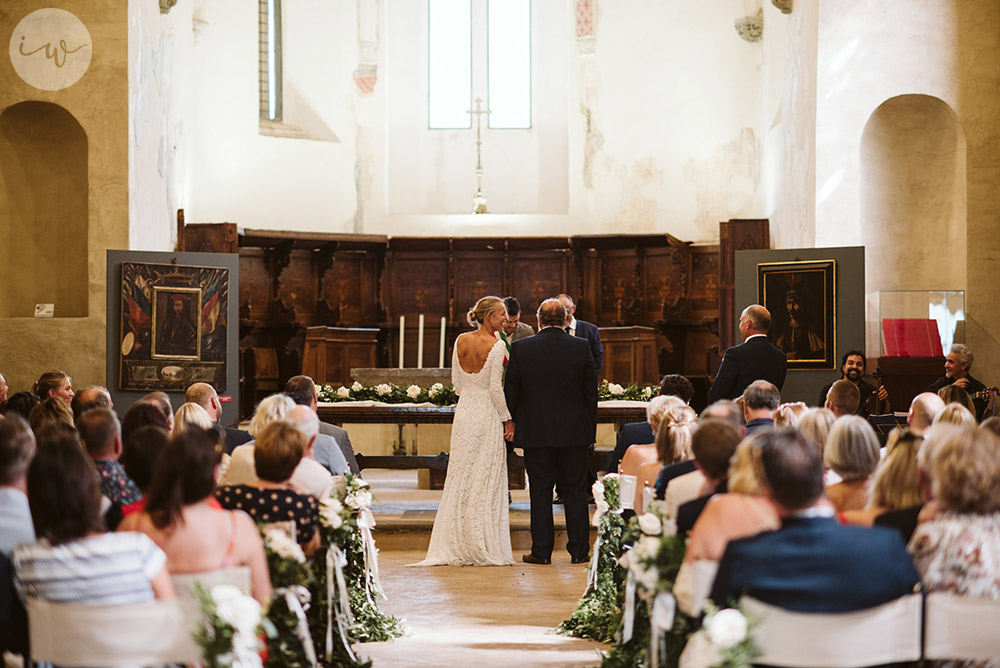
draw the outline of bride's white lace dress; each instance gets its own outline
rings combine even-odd
[[[436,517],[426,558],[417,565],[513,565],[509,528],[506,453],[502,422],[510,419],[502,387],[505,344],[499,340],[491,350],[481,371],[473,374],[465,372],[460,366],[456,349],[452,361],[452,381],[460,396],[454,416],[446,481]]]

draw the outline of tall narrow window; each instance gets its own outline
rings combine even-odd
[[[531,0],[488,0],[488,100],[491,113],[488,117],[489,127],[501,129],[523,129],[531,127],[531,48],[530,41],[531,29]]]
[[[282,121],[282,94],[281,29],[281,0],[259,0],[259,111],[261,120]]]
[[[434,129],[465,129],[473,126],[469,112],[478,98],[483,100],[484,108],[489,108],[488,127],[495,129],[525,129],[531,127],[531,0],[428,0],[428,78],[429,128]]]
[[[471,116],[467,113],[472,103],[472,84],[471,7],[470,0],[429,0],[429,70],[428,74],[429,96],[429,125],[431,129],[471,128]]]

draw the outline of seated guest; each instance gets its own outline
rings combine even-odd
[[[347,431],[341,427],[319,421],[319,433],[313,444],[314,458],[334,475],[341,475],[347,472],[359,473],[360,471]],[[318,397],[315,384],[309,376],[300,375],[292,378],[286,383],[285,394],[298,405],[306,406],[316,414],[318,410]]]
[[[122,507],[122,517],[144,510],[158,458],[167,445],[169,436],[165,430],[157,426],[146,426],[133,431],[128,438],[124,440],[122,460],[126,475],[132,480],[143,496],[140,500]]]
[[[172,432],[173,428],[173,411],[171,402],[169,396],[165,392],[159,391],[154,391],[144,396],[141,401],[149,403],[157,407],[162,413],[166,419],[168,424],[167,432]]]
[[[944,591],[965,596],[992,599],[1000,599],[1000,554],[996,548],[1000,543],[1000,494],[996,485],[1000,477],[1000,439],[989,430],[966,428],[948,429],[929,462],[933,493],[941,511],[935,519],[918,525],[908,546],[927,592]],[[949,661],[948,666],[970,664]]]
[[[174,417],[174,426],[173,433],[181,433],[191,428],[206,429],[211,429],[215,428],[212,420],[207,411],[198,404],[194,403],[184,403],[177,411]]]
[[[127,441],[133,432],[143,427],[151,426],[160,428],[169,433],[170,429],[170,423],[157,405],[144,401],[139,401],[132,405],[126,412],[122,420],[122,439]]]
[[[826,486],[826,495],[837,512],[862,509],[866,507],[870,480],[879,462],[880,450],[877,436],[870,425],[865,419],[851,414],[837,419],[832,428],[823,452],[823,463],[841,478],[841,482]]]
[[[726,399],[722,399],[708,405],[699,416],[701,420],[712,418],[724,420],[729,422],[742,431],[744,427],[744,417],[742,408],[734,401]]]
[[[785,427],[796,427],[803,414],[808,410],[808,406],[803,402],[792,402],[780,404],[773,414],[774,427],[778,428]]]
[[[974,428],[977,424],[975,415],[971,411],[961,404],[956,403],[947,404],[937,413],[932,424],[934,425],[943,424],[951,424],[970,428]]]
[[[314,444],[315,458],[336,476],[344,472],[361,473],[347,430],[337,425],[319,421],[319,435]],[[297,405],[305,406],[318,415],[318,390],[313,380],[308,376],[300,375],[292,378],[286,383],[285,392]]]
[[[230,455],[237,446],[252,440],[252,436],[246,431],[232,427],[223,427],[219,424],[222,414],[222,406],[216,391],[210,384],[198,382],[191,385],[185,393],[185,403],[196,403],[206,410],[216,427],[224,430],[225,436],[225,452]]]
[[[224,508],[244,510],[258,523],[270,523],[294,521],[296,539],[308,555],[318,550],[320,538],[318,528],[318,501],[313,497],[295,490],[290,480],[294,471],[299,464],[308,446],[308,440],[305,434],[283,421],[276,421],[268,425],[261,433],[255,434],[254,451],[255,468],[258,480],[252,485],[221,486],[216,491],[216,497]]]
[[[34,435],[25,421],[18,416],[12,415],[0,422],[0,555],[9,556],[14,547],[23,542],[30,542],[35,540],[27,496],[27,472],[36,449],[36,443]]]
[[[884,386],[876,387],[866,382],[863,377],[865,372],[866,362],[866,356],[862,350],[849,350],[843,355],[841,368],[842,378],[855,384],[859,391],[859,402],[856,414],[863,417],[868,417],[868,403],[870,398],[874,396],[881,400],[888,399],[888,394]],[[819,397],[818,406],[824,406],[833,381],[822,389]]]
[[[38,435],[38,449],[28,471],[28,496],[37,542],[21,544],[12,552],[16,588],[22,600],[34,597],[49,601],[117,605],[151,602],[155,599],[174,598],[174,591],[166,566],[166,555],[147,536],[137,533],[105,533],[101,513],[101,495],[98,475],[84,452],[76,432],[66,425],[55,424],[45,427]]]
[[[846,612],[874,607],[910,593],[919,582],[919,577],[897,532],[882,529],[841,526],[832,518],[833,512],[823,495],[822,462],[816,448],[793,430],[784,429],[764,432],[757,452],[766,496],[773,504],[783,523],[778,530],[730,541],[720,562],[710,597],[721,608],[744,594],[785,609],[803,612]]]
[[[960,342],[952,345],[945,361],[945,375],[926,388],[925,392],[937,392],[942,388],[950,385],[954,385],[965,390],[970,396],[979,394],[986,389],[984,384],[971,376],[970,371],[974,356],[970,348]],[[977,409],[973,412],[977,419],[981,416],[986,404],[986,399],[976,399],[974,403]]]
[[[849,380],[841,379],[832,384],[827,394],[824,407],[832,411],[837,418],[856,414],[860,403],[860,392],[856,384]]]
[[[936,392],[924,392],[916,396],[912,401],[908,412],[907,419],[910,430],[919,435],[923,435],[926,430],[930,428],[937,413],[945,407],[944,402]]]
[[[111,508],[106,519],[114,525],[108,528],[112,530],[116,527],[124,507],[140,500],[142,496],[137,486],[127,475],[119,460],[122,453],[122,443],[117,420],[113,412],[105,408],[93,408],[82,415],[78,424],[81,439],[100,476],[100,486],[102,494],[111,501]]]
[[[655,436],[648,443],[631,445],[626,451],[619,465],[619,473],[626,475],[637,475],[641,466],[646,463],[656,461],[657,455]],[[653,434],[657,431],[664,415],[674,409],[686,405],[682,400],[676,397],[660,395],[650,400],[646,407],[647,423],[654,426]]]
[[[705,482],[700,491],[701,495],[692,500],[678,506],[677,515],[677,534],[685,535],[690,531],[709,500],[714,495],[727,492],[727,475],[730,462],[741,439],[741,433],[730,424],[723,421],[707,420],[698,425],[692,437],[691,443],[695,462],[699,472],[703,474]]]
[[[634,508],[638,514],[643,508],[644,490],[648,487],[653,487],[662,468],[684,461],[689,461],[693,459],[691,447],[691,432],[695,424],[696,413],[688,405],[674,403],[673,407],[668,409],[662,413],[658,422],[655,441],[656,455],[655,461],[643,463],[638,469],[637,476],[635,504]]]
[[[924,501],[918,472],[917,455],[924,437],[918,436],[907,430],[896,428],[889,435],[885,456],[879,464],[873,476],[870,498],[864,510],[851,510],[841,513],[840,519],[846,523],[863,526],[872,526],[876,517],[890,511],[921,505]]]
[[[92,386],[75,393],[70,403],[70,407],[75,421],[87,410],[99,407],[108,408],[113,410],[113,402],[109,392],[106,388],[98,386]]]
[[[780,392],[776,386],[765,380],[758,380],[751,383],[743,392],[743,408],[746,425],[746,433],[749,435],[760,429],[770,428],[774,425],[773,415],[780,403]]]
[[[916,438],[922,439],[917,454],[917,469],[918,483],[921,493],[920,500],[912,505],[883,513],[875,518],[874,525],[896,529],[903,536],[904,543],[908,543],[919,522],[926,522],[935,517],[939,507],[933,496],[929,468],[937,447],[954,427],[953,425],[942,425],[927,430],[921,437],[908,430]]]
[[[967,391],[956,385],[949,385],[942,388],[937,392],[946,405],[954,403],[960,404],[969,410],[975,417],[977,410],[972,398]]]
[[[58,397],[64,400],[68,407],[74,395],[72,387],[72,380],[68,375],[61,371],[50,371],[41,375],[34,385],[32,391],[42,402],[52,397]]]
[[[190,428],[173,436],[166,447],[155,472],[144,512],[128,515],[119,526],[119,531],[140,531],[149,536],[166,554],[168,568],[172,574],[200,573],[235,566],[248,566],[250,570],[252,595],[265,606],[271,595],[271,584],[263,542],[253,520],[244,512],[220,509],[214,502],[213,492],[222,454],[218,432],[213,428],[204,429]]]
[[[626,451],[631,445],[652,443],[655,439],[654,430],[649,421],[624,424],[619,432],[616,445],[609,459],[607,471],[616,471]],[[661,381],[658,396],[673,396],[678,397],[687,403],[694,397],[694,389],[691,383],[686,377],[676,374],[664,375]]]
[[[4,408],[6,402],[8,398],[8,385],[6,381],[4,376],[0,373],[0,413]]]
[[[807,440],[815,445],[822,456],[823,450],[831,428],[836,418],[833,412],[825,408],[809,408],[800,418],[797,427],[800,432]]]
[[[72,427],[74,423],[72,413],[68,403],[60,397],[55,396],[47,398],[32,408],[28,418],[29,423],[33,431],[37,432],[42,427],[47,424],[58,422]]]
[[[8,398],[3,410],[4,417],[8,417],[11,415],[17,415],[27,421],[31,411],[40,401],[37,396],[32,392],[25,391],[15,393]]]

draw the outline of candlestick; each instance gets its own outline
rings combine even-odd
[[[405,316],[401,315],[400,317],[399,332],[399,343],[398,366],[400,369],[404,368],[404,342],[405,320]]]
[[[418,319],[418,340],[417,363],[417,368],[422,370],[423,366],[424,335],[424,325],[425,321],[424,314],[420,313]]]
[[[446,331],[446,317],[442,316],[441,320],[440,333],[439,356],[439,361],[438,368],[445,368],[445,353]]]

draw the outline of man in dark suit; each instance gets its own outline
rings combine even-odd
[[[203,407],[208,413],[216,428],[224,434],[225,441],[224,446],[227,454],[231,454],[236,447],[252,440],[252,436],[246,431],[230,427],[222,427],[219,423],[222,413],[222,407],[216,390],[210,384],[198,382],[188,387],[185,394],[185,403],[195,403]]]
[[[773,415],[780,404],[780,393],[776,386],[765,380],[755,380],[743,392],[743,409],[745,421],[745,431],[748,436],[759,430],[773,427],[774,423]]]
[[[576,308],[575,302],[570,295],[563,293],[557,296],[569,315],[569,320],[564,329],[572,336],[585,339],[589,344],[598,376],[602,369],[604,352],[600,337],[599,328],[594,324],[576,319],[574,315]]]
[[[789,610],[804,612],[846,612],[869,608],[888,602],[913,591],[920,578],[898,532],[881,528],[866,528],[840,525],[833,517],[833,511],[823,494],[822,460],[818,450],[794,429],[765,431],[760,437],[758,449],[766,497],[773,503],[783,521],[780,529],[729,542],[719,566],[710,599],[721,606],[743,594]]]
[[[532,549],[521,560],[534,564],[549,564],[554,546],[554,528],[552,512],[552,494],[557,481],[563,497],[568,538],[567,548],[573,563],[587,563],[590,546],[587,499],[588,449],[595,441],[597,412],[597,379],[593,357],[587,342],[570,336],[562,329],[570,315],[558,299],[547,299],[538,308],[539,332],[534,336],[513,342],[505,379],[505,396],[514,425],[513,445],[523,449],[530,489]]]
[[[786,354],[768,341],[767,336],[771,323],[770,313],[762,306],[754,304],[744,309],[739,322],[739,330],[744,343],[727,349],[709,393],[709,403],[724,399],[737,399],[751,382],[762,379],[771,382],[780,390],[783,385],[786,373]]]

